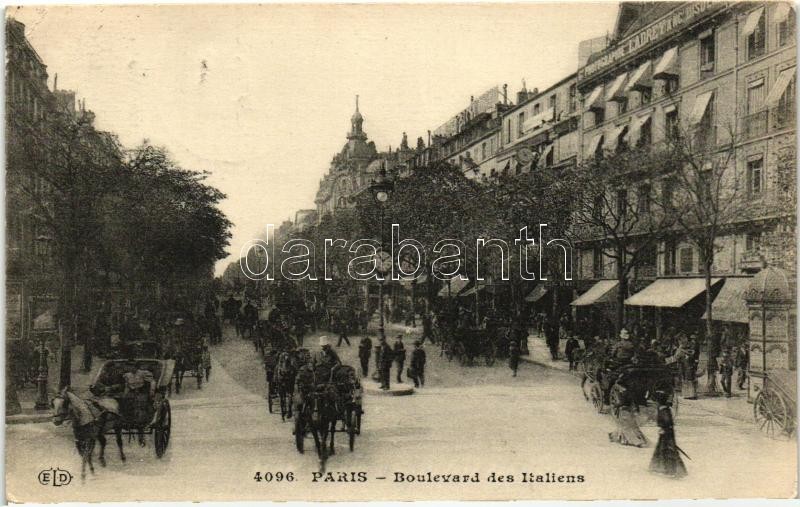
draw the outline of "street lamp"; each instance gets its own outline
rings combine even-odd
[[[379,228],[380,252],[383,254],[385,240],[384,235],[384,207],[394,187],[394,182],[387,178],[385,164],[384,162],[376,178],[369,187],[378,205],[379,211]],[[383,288],[385,269],[384,270],[385,262],[384,256],[380,255],[379,260],[382,273],[379,279],[379,333],[380,337],[385,339],[385,325],[383,307]]]

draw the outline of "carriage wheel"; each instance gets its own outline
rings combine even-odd
[[[591,387],[590,394],[590,398],[594,406],[598,413],[603,413],[604,403],[602,390],[598,383],[593,383]]]
[[[349,439],[349,448],[351,452],[354,450],[355,438],[356,434],[356,414],[355,414],[357,410],[351,408],[347,410],[346,417],[346,428],[348,433]]]
[[[161,407],[161,413],[158,424],[154,429],[154,440],[156,456],[160,459],[164,455],[168,446],[171,430],[171,409],[168,401],[165,399]]]
[[[304,426],[302,421],[302,417],[298,414],[295,419],[295,424],[294,428],[295,438],[296,447],[299,453],[304,453]]]
[[[780,395],[771,390],[763,390],[757,397],[754,403],[754,415],[756,424],[760,430],[764,431],[770,438],[775,438],[776,434],[776,429],[778,434],[784,433],[790,435],[793,430],[791,419],[786,403]]]

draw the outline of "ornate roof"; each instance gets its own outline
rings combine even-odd
[[[744,299],[749,302],[754,303],[786,303],[794,300],[794,282],[786,271],[775,267],[769,266],[758,273],[753,279],[744,293]]]

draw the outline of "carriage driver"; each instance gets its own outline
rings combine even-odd
[[[338,355],[331,347],[330,339],[326,336],[321,336],[319,342],[321,349],[312,357],[312,363],[317,382],[318,383],[328,382],[331,377],[331,373],[334,369],[342,364]]]

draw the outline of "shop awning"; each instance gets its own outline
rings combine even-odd
[[[795,75],[795,68],[793,65],[792,67],[782,70],[767,97],[766,102],[768,107],[775,107],[783,96],[789,84]],[[778,4],[782,6],[786,4]]]
[[[661,78],[669,76],[678,76],[677,55],[678,47],[673,47],[664,53],[655,68],[652,76],[656,78]]]
[[[750,13],[747,18],[743,28],[743,35],[748,36],[754,32],[760,20],[764,13],[764,7],[762,6]]]
[[[539,284],[525,297],[525,301],[529,303],[534,303],[538,301],[542,298],[547,294],[548,290],[543,284]]]
[[[598,109],[605,109],[603,90],[603,85],[598,85],[590,94],[585,103],[585,110]]]
[[[702,278],[674,278],[670,279],[659,279],[641,291],[625,300],[625,304],[631,306],[645,306],[675,308],[680,308],[695,297],[704,292],[705,288],[705,280]],[[711,282],[712,286],[720,282],[723,279],[717,278],[712,278]]]
[[[457,296],[460,291],[469,283],[469,280],[466,278],[455,277],[449,281],[449,292],[451,297]],[[439,291],[438,296],[443,297],[448,297],[448,282],[444,280],[444,284],[443,288]]]
[[[648,60],[637,68],[632,74],[625,87],[625,91],[628,91],[640,88],[651,88],[652,84],[651,80],[652,76],[652,62]]]
[[[614,130],[612,130],[608,137],[608,141],[606,144],[605,148],[611,151],[615,151],[617,148],[622,137],[626,135],[628,131],[628,125],[617,126]]]
[[[539,157],[538,162],[538,166],[539,168],[543,168],[545,167],[547,158],[550,153],[553,149],[553,144],[549,144],[544,148]]]
[[[642,126],[649,122],[651,118],[651,114],[646,114],[646,115],[633,119],[631,123],[631,128],[629,133],[629,137],[631,144],[637,143],[639,139]]]
[[[626,81],[627,77],[627,73],[622,73],[613,81],[606,94],[606,101],[612,101],[621,98],[625,98],[624,93],[624,85]]]
[[[712,316],[713,320],[719,321],[745,323],[749,323],[747,305],[743,296],[749,285],[752,279],[748,277],[742,278],[732,278],[726,278],[722,288],[712,303]],[[703,319],[707,318],[707,314],[703,314]]]
[[[588,153],[590,157],[594,155],[602,145],[603,141],[604,133],[599,133],[594,136],[591,141],[589,147]]]
[[[784,2],[779,2],[776,6],[774,13],[774,22],[779,23],[785,21],[788,17],[792,9],[788,3]]]
[[[613,295],[618,284],[618,280],[601,280],[596,283],[586,292],[570,303],[573,306],[587,306],[597,303],[610,302]]]
[[[689,120],[689,126],[696,126],[702,121],[714,92],[712,91],[708,91],[697,96],[693,106]]]

